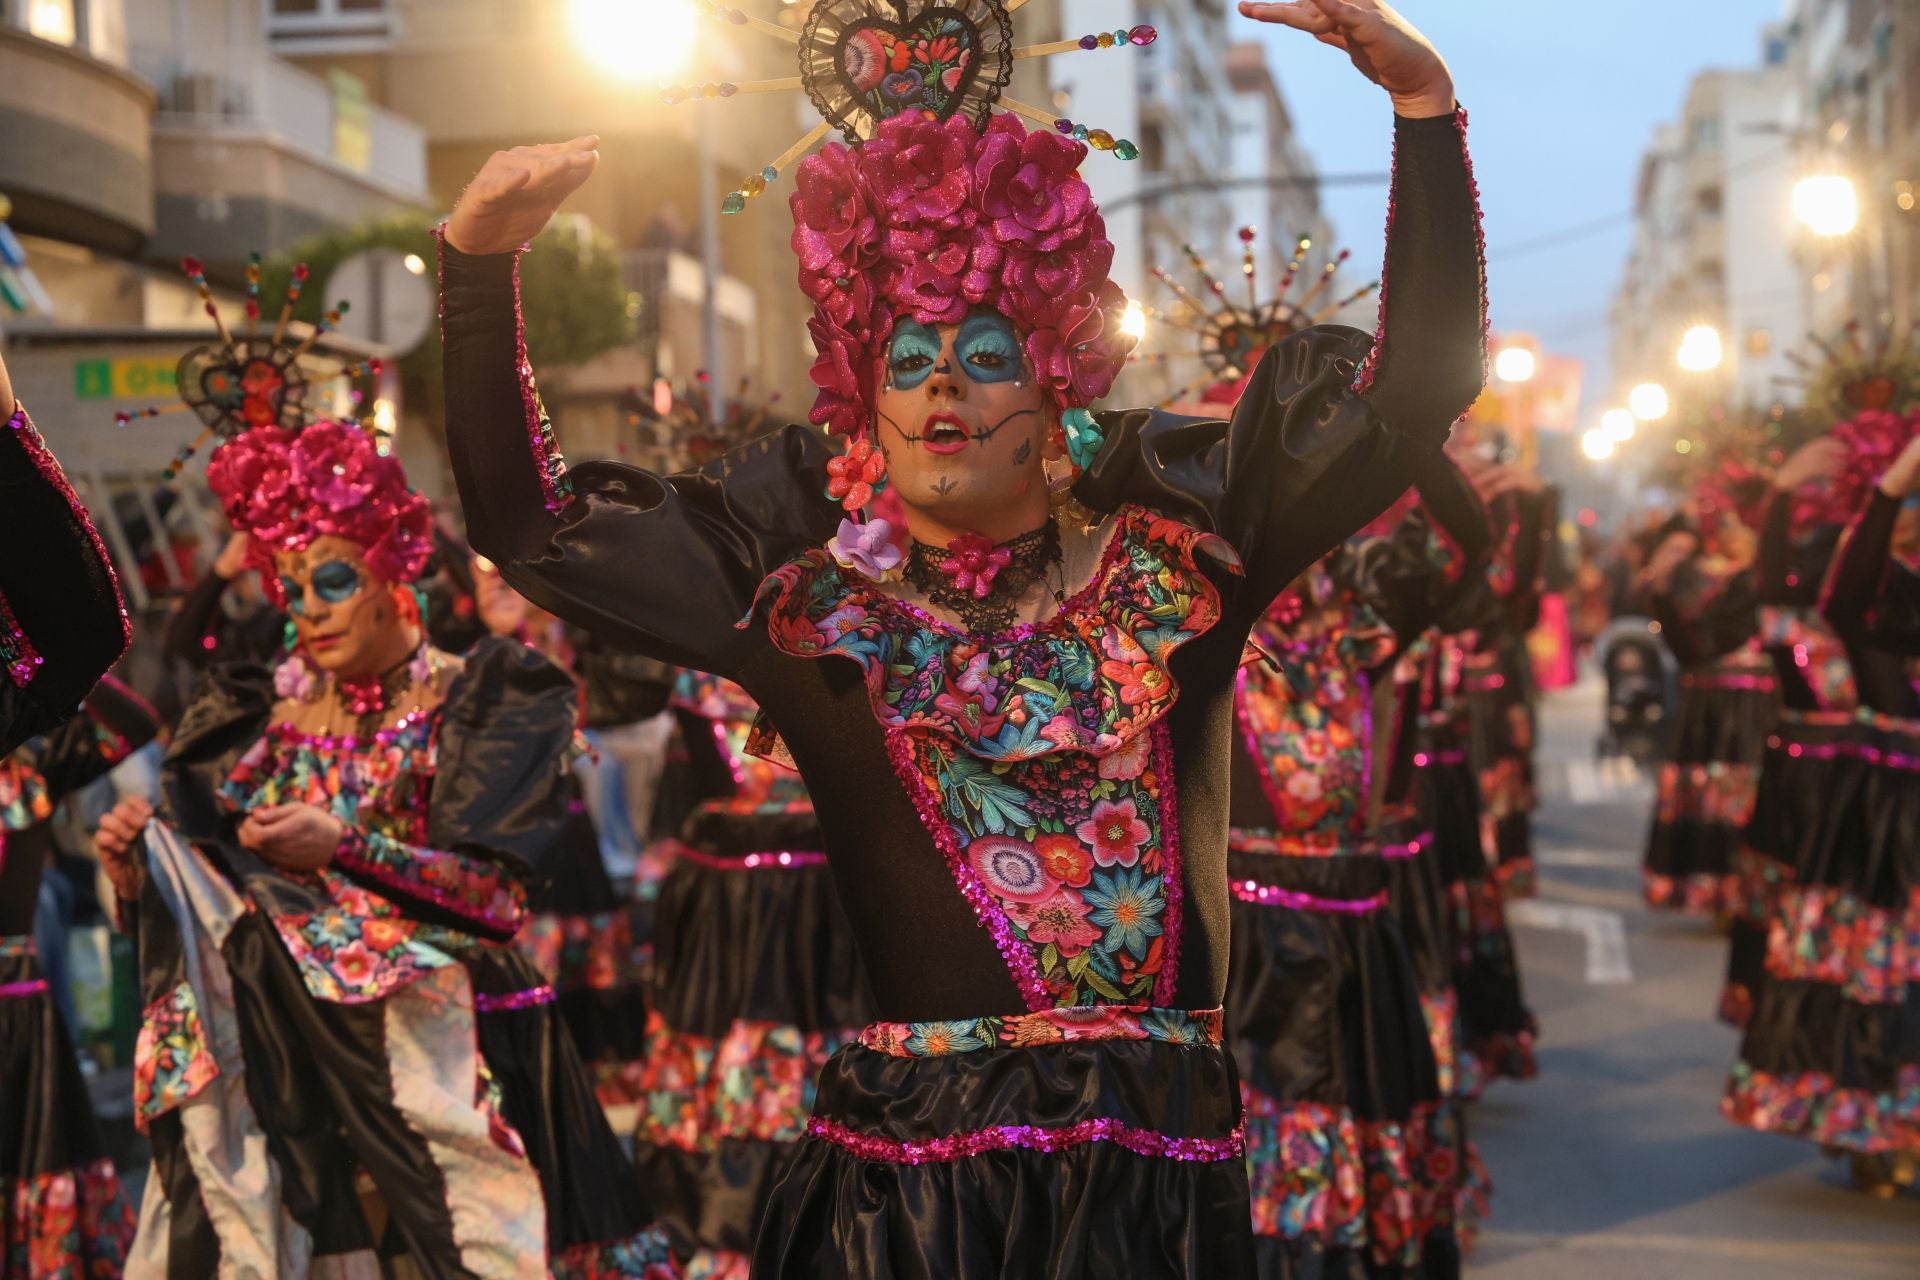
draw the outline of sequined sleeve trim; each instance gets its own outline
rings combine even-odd
[[[522,1010],[554,1003],[557,997],[551,985],[542,985],[506,993],[477,993],[474,998],[475,1010],[484,1013]]]
[[[527,348],[520,276],[520,260],[527,247],[523,245],[514,254],[512,277],[514,301],[516,371],[518,378],[529,445],[537,469],[546,509],[556,515],[567,507],[573,496],[573,486],[549,415],[539,395]],[[444,283],[446,230],[444,223],[435,229],[435,236],[442,249],[440,257],[440,297],[445,297]]]
[[[526,890],[496,865],[456,853],[423,848],[356,827],[348,828],[335,854],[335,864],[345,873],[459,916],[477,932],[508,940],[518,931],[526,916]]]
[[[816,1116],[808,1122],[808,1135],[846,1149],[862,1159],[903,1164],[947,1163],[986,1153],[1019,1148],[1053,1153],[1094,1142],[1110,1142],[1135,1154],[1184,1162],[1215,1162],[1242,1158],[1244,1151],[1243,1127],[1224,1138],[1176,1137],[1130,1126],[1116,1119],[1100,1117],[1057,1128],[1028,1125],[1003,1125],[914,1143],[858,1133],[830,1119]]]
[[[8,676],[16,687],[23,688],[33,680],[44,661],[11,608],[4,594],[0,592],[0,664],[4,664]]]
[[[122,653],[132,637],[132,624],[126,608],[114,564],[96,527],[65,474],[33,425],[24,407],[16,407],[7,420],[7,426],[20,442],[29,460],[46,483],[65,499],[97,562],[102,566],[116,599],[121,626]],[[44,660],[32,646],[4,598],[0,596],[0,653],[6,656],[9,675],[17,687],[24,687],[33,677]],[[16,654],[6,650],[20,644],[34,658],[24,677],[16,667]]]

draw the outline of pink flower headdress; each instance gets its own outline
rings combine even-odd
[[[1015,116],[996,115],[982,131],[966,119],[899,115],[880,123],[873,139],[853,148],[834,143],[801,163],[791,201],[801,288],[816,305],[809,327],[818,353],[811,375],[818,392],[809,419],[835,433],[858,436],[871,420],[877,366],[898,316],[926,324],[958,323],[975,306],[1000,311],[1021,332],[1036,379],[1059,412],[1083,409],[1108,392],[1135,342],[1120,326],[1127,299],[1109,277],[1114,251],[1090,190],[1077,173],[1088,147],[1056,132],[1029,132]]]

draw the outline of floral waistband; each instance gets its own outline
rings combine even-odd
[[[742,856],[725,856],[710,854],[686,845],[679,845],[674,852],[674,856],[689,863],[718,871],[819,867],[827,864],[827,856],[824,852],[788,850],[751,852]]]
[[[1379,857],[1391,860],[1415,857],[1433,842],[1433,832],[1425,831],[1386,843],[1370,839],[1351,840],[1296,837],[1234,826],[1229,833],[1229,853],[1296,858]]]
[[[1071,1041],[1102,1040],[1149,1040],[1178,1045],[1218,1045],[1222,1043],[1222,1009],[1189,1011],[1131,1005],[1111,1005],[1054,1009],[1015,1015],[924,1022],[871,1024],[861,1031],[860,1044],[869,1050],[901,1058],[936,1057],[995,1049],[1015,1049]]]
[[[1689,688],[1720,689],[1771,692],[1776,688],[1776,677],[1771,668],[1695,671],[1682,674],[1682,685]]]
[[[0,935],[0,960],[36,956],[37,949],[32,935]]]

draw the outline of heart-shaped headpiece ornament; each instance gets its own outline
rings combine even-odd
[[[1196,336],[1195,347],[1134,355],[1131,362],[1167,365],[1197,358],[1203,371],[1159,401],[1161,408],[1199,399],[1210,404],[1237,397],[1239,386],[1265,352],[1287,336],[1324,321],[1378,289],[1377,279],[1342,295],[1334,291],[1336,276],[1351,254],[1347,250],[1331,255],[1317,268],[1309,268],[1314,243],[1309,235],[1300,235],[1274,296],[1263,299],[1258,277],[1257,231],[1251,227],[1240,228],[1240,273],[1245,281],[1245,304],[1230,301],[1228,287],[1193,245],[1182,245],[1182,251],[1199,282],[1200,292],[1182,285],[1169,270],[1156,266],[1151,274],[1171,291],[1175,300],[1158,314],[1170,327]],[[1304,274],[1312,281],[1296,296],[1293,290]]]
[[[696,0],[713,17],[796,46],[797,76],[739,83],[723,82],[671,86],[662,93],[668,104],[753,93],[803,90],[821,115],[821,123],[725,197],[722,212],[739,213],[805,153],[837,129],[850,144],[869,139],[879,122],[912,111],[943,121],[960,115],[982,126],[995,107],[1020,114],[1126,161],[1138,158],[1139,148],[1131,141],[1010,98],[1004,94],[1016,60],[1061,54],[1122,49],[1153,44],[1158,32],[1149,25],[1086,34],[1077,38],[1021,47],[1014,45],[1014,16],[1029,0],[817,0],[802,18],[790,7],[792,26],[757,18],[720,0]]]
[[[383,366],[378,359],[345,363],[323,373],[318,383],[309,372],[312,347],[338,324],[350,304],[338,302],[296,341],[291,333],[293,313],[310,274],[304,262],[294,266],[279,316],[270,330],[262,329],[260,299],[261,255],[253,253],[246,269],[245,321],[237,337],[220,313],[199,260],[187,256],[181,264],[218,336],[218,344],[203,344],[188,351],[175,368],[177,403],[115,413],[120,425],[180,412],[192,412],[203,425],[199,434],[176,452],[163,472],[163,479],[172,481],[187,461],[212,439],[224,442],[252,428],[276,427],[293,434],[323,416],[308,402],[316,386],[337,379],[355,380],[363,375],[378,376]],[[375,430],[370,420],[362,425]]]

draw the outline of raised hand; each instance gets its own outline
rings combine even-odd
[[[1909,441],[1883,475],[1878,487],[1891,498],[1902,499],[1913,496],[1920,487],[1920,435]]]
[[[598,161],[598,135],[585,135],[563,143],[516,147],[493,154],[463,192],[447,222],[446,240],[461,253],[480,255],[511,252],[540,232],[562,203],[590,177]]]
[[[1239,12],[1258,21],[1285,26],[1312,34],[1317,40],[1346,52],[1358,70],[1390,93],[1397,115],[1420,118],[1450,114],[1456,107],[1451,75],[1442,57],[1417,29],[1382,0],[1293,0],[1287,3],[1258,3],[1241,0]]]
[[[1822,436],[1802,446],[1788,457],[1775,474],[1772,481],[1773,487],[1783,492],[1789,492],[1813,481],[1834,477],[1845,466],[1848,456],[1846,446],[1840,441],[1830,436]]]

